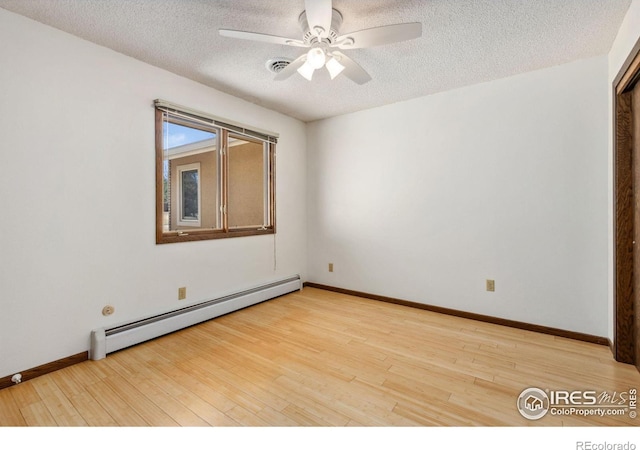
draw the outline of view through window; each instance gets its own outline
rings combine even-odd
[[[209,123],[179,112],[156,109],[157,210],[156,243],[164,243],[273,233],[275,204],[274,191],[274,165],[275,143]]]

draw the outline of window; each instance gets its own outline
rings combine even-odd
[[[178,226],[200,226],[200,200],[201,196],[200,185],[200,163],[195,163],[177,167],[178,179],[178,207],[179,215]]]
[[[156,99],[156,240],[157,244],[275,233],[275,191],[274,168],[275,148],[277,137],[273,134],[250,129],[241,125],[231,124],[209,115],[173,105]]]

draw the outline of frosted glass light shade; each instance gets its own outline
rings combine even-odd
[[[311,65],[315,69],[319,69],[324,66],[326,61],[326,57],[325,53],[322,48],[315,47],[310,50],[307,54],[307,63]]]
[[[301,67],[297,69],[297,72],[305,78],[310,81],[312,80],[313,74],[315,70],[315,68],[309,64],[309,63],[308,59]]]
[[[326,67],[329,73],[332,80],[344,70],[346,68],[334,57],[333,57],[326,63]]]

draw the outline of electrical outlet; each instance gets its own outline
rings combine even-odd
[[[490,292],[494,292],[495,290],[495,280],[486,279],[486,290]]]
[[[329,263],[328,266],[328,270],[329,272],[333,272],[334,271],[334,267],[333,263]]]
[[[178,300],[182,300],[186,299],[186,287],[180,287],[178,290]]]

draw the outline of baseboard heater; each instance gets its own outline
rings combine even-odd
[[[202,322],[303,288],[300,277],[296,276],[253,288],[233,294],[186,307],[181,309],[138,320],[130,323],[108,328],[93,330],[91,334],[91,341],[90,358],[95,361],[105,358],[107,354]]]

